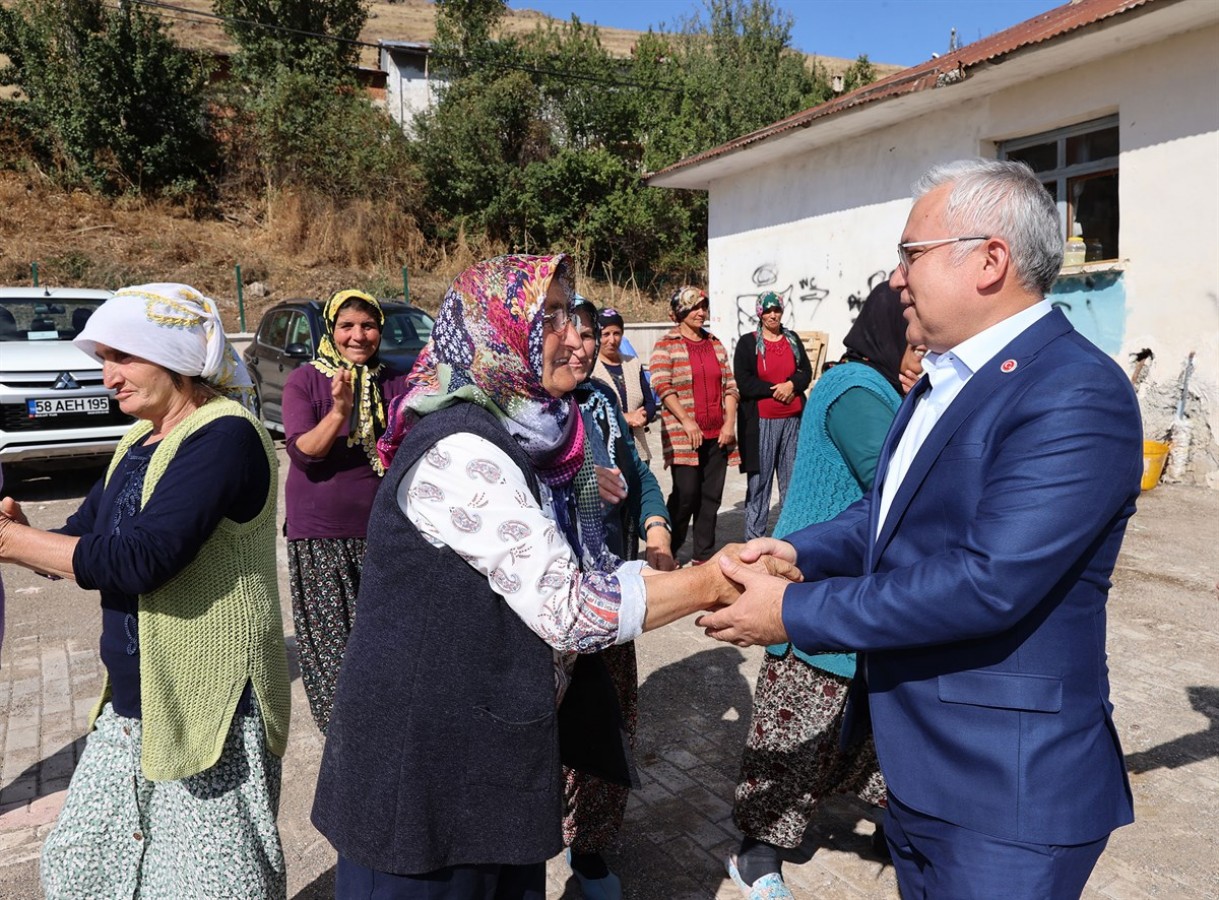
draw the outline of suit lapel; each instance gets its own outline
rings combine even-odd
[[[987,398],[998,389],[1015,387],[1028,370],[1027,366],[1049,342],[1071,331],[1072,327],[1060,310],[1054,309],[1015,338],[973,374],[929,433],[915,456],[892,501],[883,527],[875,540],[870,562],[874,566],[893,535],[906,509],[945,446],[962,424],[970,418]],[[884,450],[886,463],[896,445],[895,428],[890,430],[891,446],[887,441]],[[1016,365],[1007,372],[1002,367],[1011,359]],[[878,471],[877,484],[882,484]],[[876,533],[874,520],[872,534]]]

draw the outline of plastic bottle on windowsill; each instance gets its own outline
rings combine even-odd
[[[1063,261],[1065,267],[1082,265],[1086,261],[1087,248],[1086,244],[1082,236],[1072,236],[1067,241]]]

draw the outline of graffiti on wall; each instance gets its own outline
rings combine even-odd
[[[787,283],[786,287],[780,288],[779,266],[774,263],[764,263],[756,267],[752,275],[754,290],[741,293],[736,296],[736,335],[755,331],[758,323],[756,312],[757,300],[761,294],[770,291],[780,295],[784,302],[783,326],[794,329],[798,320],[802,328],[810,328],[823,304],[831,295],[831,290],[820,285],[815,274]],[[882,269],[872,272],[866,279],[866,288],[846,295],[846,304],[850,322],[854,321],[864,301],[876,285],[888,279],[889,273]]]
[[[1053,286],[1048,297],[1054,307],[1061,309],[1078,332],[1108,354],[1115,355],[1121,351],[1126,318],[1125,293],[1121,272],[1109,271],[1060,277]]]

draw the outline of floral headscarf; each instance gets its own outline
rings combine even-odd
[[[238,402],[251,411],[255,411],[253,384],[246,367],[225,335],[222,321],[215,302],[188,285],[175,283],[153,283],[122,288],[93,312],[83,330],[72,341],[77,347],[99,362],[98,344],[145,359],[181,375],[199,377],[220,394]]]
[[[559,284],[569,299],[575,294],[568,255],[551,256],[508,255],[478,263],[457,277],[444,298],[429,341],[408,377],[408,392],[391,402],[388,426],[377,447],[386,468],[418,418],[462,401],[476,403],[497,417],[531,460],[539,477],[551,486],[569,484],[583,463],[584,428],[572,397],[553,398],[542,385],[545,298],[552,280]]]
[[[386,410],[381,390],[376,377],[382,368],[379,362],[357,365],[342,356],[334,340],[334,333],[339,312],[344,303],[354,298],[363,301],[374,308],[378,325],[383,328],[385,316],[379,302],[369,294],[356,290],[346,290],[335,293],[324,307],[323,315],[326,331],[319,342],[318,356],[311,364],[330,379],[341,369],[351,370],[352,376],[353,406],[346,446],[362,446],[374,471],[381,476],[385,470],[377,451],[377,439],[386,426]]]
[[[759,295],[756,304],[756,311],[758,322],[756,333],[756,352],[759,360],[764,360],[766,342],[763,336],[764,326],[762,322],[762,316],[766,312],[777,308],[781,312],[784,306],[783,298],[777,293],[768,291]],[[800,358],[799,347],[799,338],[793,331],[781,325],[781,335],[787,339],[797,362]]]

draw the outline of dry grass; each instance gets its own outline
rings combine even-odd
[[[239,327],[235,266],[241,265],[246,325],[252,329],[264,309],[282,299],[301,296],[321,297],[352,286],[385,298],[402,294],[402,267],[408,260],[411,302],[435,312],[451,279],[474,262],[504,253],[505,247],[460,235],[446,248],[429,247],[408,216],[387,211],[367,201],[339,204],[330,199],[287,193],[276,195],[263,208],[231,207],[210,218],[191,218],[173,204],[126,198],[113,201],[85,191],[62,191],[38,173],[0,173],[0,285],[32,285],[31,263],[38,263],[40,285],[113,288],[155,281],[187,282],[217,300],[230,330]],[[636,289],[623,289],[581,272],[579,290],[600,303],[613,303],[632,319],[653,321],[663,317],[665,303]]]

